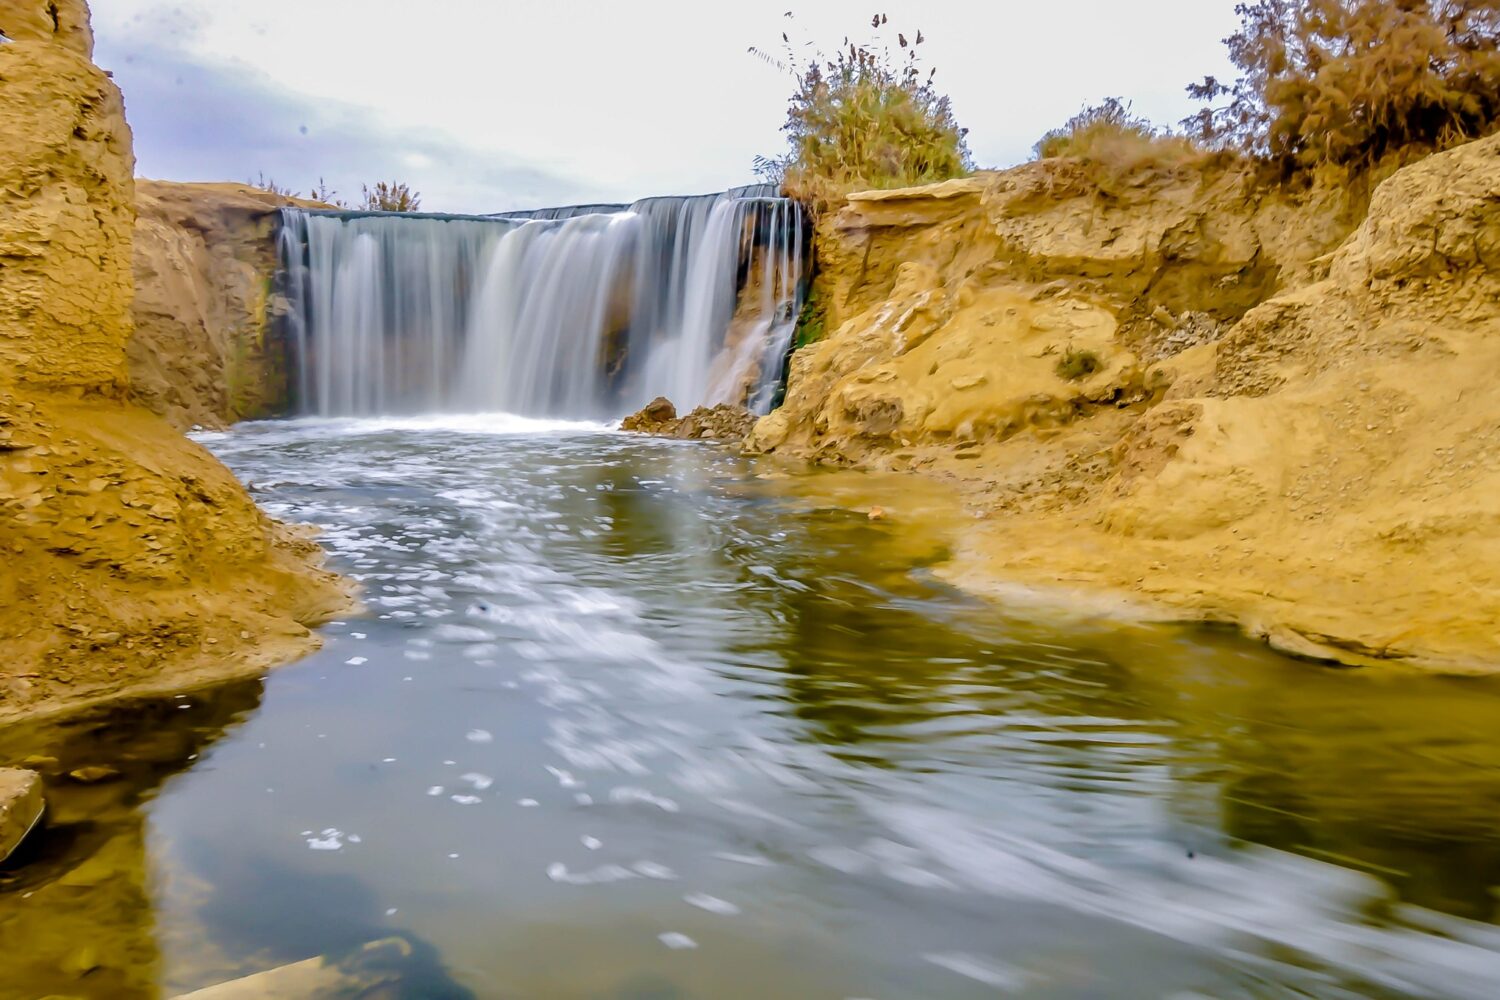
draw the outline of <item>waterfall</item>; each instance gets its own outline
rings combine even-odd
[[[530,416],[614,418],[664,394],[682,409],[730,401],[765,413],[776,391],[810,271],[809,230],[800,207],[760,185],[704,196],[644,199],[628,206],[596,205],[474,216],[282,210],[278,251],[300,410],[325,415],[501,411]]]

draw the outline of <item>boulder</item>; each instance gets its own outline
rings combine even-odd
[[[621,425],[621,429],[632,432],[654,434],[671,433],[671,429],[675,428],[678,418],[674,404],[665,397],[658,396],[639,411],[624,418]]]

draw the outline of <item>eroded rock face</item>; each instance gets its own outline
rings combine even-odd
[[[1057,428],[1103,408],[1133,405],[1149,397],[1147,365],[1216,338],[1282,284],[1302,278],[1312,259],[1336,246],[1352,227],[1335,203],[1296,205],[1258,191],[1247,173],[1200,168],[1148,172],[1104,190],[1075,163],[1047,161],[922,188],[857,194],[819,226],[820,281],[830,337],[793,355],[783,411],[760,423],[749,446],[853,465],[891,449],[924,444],[968,445],[1031,429]]]
[[[125,401],[126,344],[131,332],[133,189],[130,138],[115,86],[89,60],[88,11],[80,0],[0,0],[0,29],[11,41],[0,46],[0,554],[0,719],[122,693],[252,673],[315,645],[308,629],[349,600],[341,581],[320,569],[321,553],[307,538],[265,517],[220,462],[146,411]]]
[[[276,211],[283,206],[329,207],[237,184],[191,184],[143,180],[137,182],[134,264],[136,292],[133,310],[134,331],[127,347],[131,396],[178,427],[223,427],[241,420],[282,414],[290,404],[288,358],[277,320],[279,304],[274,297]]]
[[[1290,653],[1360,664],[1399,662],[1453,670],[1500,670],[1500,401],[1500,136],[1424,159],[1381,184],[1363,220],[1351,219],[1337,199],[1298,204],[1227,174],[1143,175],[1110,192],[1079,193],[1065,164],[1038,164],[927,189],[856,196],[822,231],[832,335],[793,356],[786,406],[757,423],[749,449],[874,468],[922,469],[963,483],[975,522],[948,574],[979,589],[1017,582],[1050,591],[1127,593],[1139,606],[1238,624]]]
[[[0,0],[0,31],[13,41],[0,46],[0,384],[11,382],[85,389],[120,386],[124,378],[124,347],[130,331],[134,159],[120,92],[109,78],[91,62],[92,42],[87,6],[80,0]]]

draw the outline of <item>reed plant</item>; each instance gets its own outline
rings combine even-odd
[[[816,210],[825,209],[850,191],[910,186],[960,177],[973,169],[964,128],[958,127],[949,98],[935,89],[935,69],[924,69],[918,50],[926,40],[922,33],[896,33],[897,50],[888,46],[888,17],[879,13],[871,19],[872,38],[861,43],[847,39],[832,57],[814,48],[811,57],[802,55],[788,33],[782,33],[783,54],[780,58],[756,47],[749,51],[792,77],[795,83],[783,129],[790,149],[782,156],[756,158],[756,171],[765,179],[781,185],[785,193]]]

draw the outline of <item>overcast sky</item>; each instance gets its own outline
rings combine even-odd
[[[876,3],[835,0],[799,5],[795,21],[782,17],[792,0],[719,2],[700,0],[93,0],[97,58],[124,90],[141,176],[181,180],[244,180],[261,173],[304,193],[322,177],[337,191],[357,195],[361,182],[397,177],[423,193],[423,209],[470,212],[712,191],[752,180],[751,159],[785,149],[780,132],[791,80],[746,52],[750,45],[780,51],[782,31],[831,49],[847,34],[863,39]],[[891,27],[924,31],[927,62],[935,66],[981,167],[1024,161],[1039,135],[1089,102],[1120,94],[1157,122],[1174,123],[1191,110],[1182,87],[1207,73],[1230,75],[1221,40],[1234,29],[1233,0],[980,0],[885,3]]]

